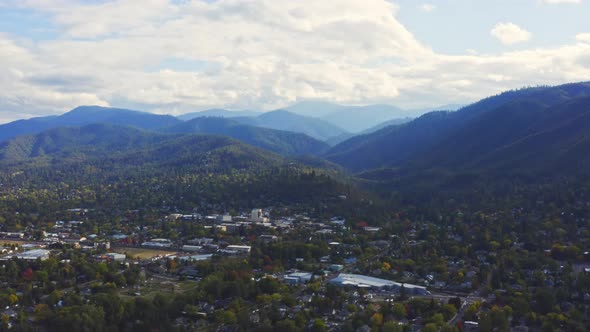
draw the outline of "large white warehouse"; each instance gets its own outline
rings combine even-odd
[[[356,274],[348,274],[340,273],[337,278],[331,279],[329,283],[340,286],[348,286],[364,288],[381,288],[390,289],[398,292],[403,286],[408,294],[423,295],[430,294],[426,287],[411,284],[394,282],[394,281]]]

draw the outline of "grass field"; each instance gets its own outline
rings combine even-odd
[[[134,259],[138,259],[143,260],[151,259],[157,256],[161,256],[175,254],[174,252],[154,249],[142,248],[113,248],[112,252],[123,254],[125,254]]]
[[[149,298],[153,298],[157,293],[176,294],[184,293],[195,288],[198,284],[194,281],[187,280],[183,281],[176,280],[172,278],[153,275],[146,280],[146,282],[128,289],[119,289],[119,295],[128,298],[139,296]]]

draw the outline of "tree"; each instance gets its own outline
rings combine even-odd
[[[234,312],[229,310],[225,310],[220,313],[218,317],[218,322],[224,325],[232,325],[237,323],[237,318]]]
[[[320,319],[315,319],[312,326],[312,332],[323,332],[327,331],[327,327],[324,321]]]
[[[404,332],[403,325],[402,325],[394,321],[388,321],[383,325],[382,330],[384,332]]]
[[[444,305],[442,309],[443,310],[443,314],[445,319],[448,320],[455,316],[457,312],[457,310],[454,305],[448,303]]]
[[[294,321],[289,319],[285,319],[278,322],[277,321],[276,328],[277,330],[283,332],[294,332],[298,331],[298,329]]]
[[[425,332],[438,332],[439,330],[439,329],[436,324],[430,323],[429,323],[425,325],[425,327],[420,331]]]
[[[392,312],[395,318],[399,320],[404,319],[407,315],[406,307],[401,303],[398,302],[393,305]]]

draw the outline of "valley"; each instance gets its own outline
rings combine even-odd
[[[327,141],[347,132],[330,123],[283,111],[273,114],[242,113],[233,118],[219,111],[177,118],[127,110],[83,106],[63,115],[0,125],[0,241],[3,245],[0,300],[3,326],[18,330],[65,330],[87,325],[95,330],[238,331],[242,330],[335,331],[380,330],[384,331],[531,330],[586,330],[589,319],[590,277],[590,183],[587,148],[590,107],[590,83],[573,84],[508,91],[454,111],[436,111],[359,134],[333,146]],[[280,128],[262,117],[284,124]]]

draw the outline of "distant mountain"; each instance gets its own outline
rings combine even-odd
[[[452,170],[467,169],[481,170],[491,168],[527,167],[531,169],[547,169],[567,155],[565,159],[574,162],[587,163],[579,149],[586,141],[587,112],[590,112],[590,83],[578,83],[552,87],[539,87],[510,91],[485,99],[454,112],[430,112],[408,123],[383,129],[371,134],[354,137],[330,149],[327,154],[328,159],[356,172],[386,168],[396,168],[410,170],[444,168]],[[579,155],[572,155],[570,151],[577,151]],[[554,137],[551,143],[547,137]],[[385,171],[380,174],[391,174]]]
[[[283,109],[293,113],[305,116],[317,118],[321,118],[330,114],[341,110],[345,106],[333,103],[321,101],[303,101],[292,105]]]
[[[407,117],[405,118],[398,118],[387,121],[386,121],[375,126],[367,129],[361,132],[360,134],[369,134],[390,126],[395,126],[404,124],[409,122],[413,120],[413,118]]]
[[[193,133],[222,135],[231,137],[245,143],[284,155],[319,154],[328,149],[329,146],[325,143],[308,136],[304,134],[252,126],[241,123],[235,120],[216,117],[204,117],[194,119],[168,128],[164,131],[171,133]]]
[[[342,176],[338,167],[321,159],[308,156],[298,156],[292,159],[246,144],[226,136],[194,134],[166,134],[146,131],[128,127],[100,124],[93,124],[80,127],[66,127],[51,129],[35,135],[20,136],[14,139],[0,143],[0,177],[7,188],[33,188],[49,192],[36,200],[39,211],[70,208],[76,206],[112,209],[116,207],[124,210],[137,208],[158,210],[170,206],[183,210],[191,210],[196,206],[212,202],[222,209],[226,206],[243,210],[256,206],[303,204],[337,205],[346,211],[352,200],[364,197],[348,183],[341,183],[333,178]],[[358,192],[345,202],[334,198],[351,191]],[[48,207],[54,196],[64,197]]]
[[[122,126],[103,124],[91,124],[80,127],[63,127],[52,129],[33,135],[19,136],[13,139],[0,143],[0,165],[18,164],[23,162],[34,167],[73,163],[99,162],[107,159],[131,166],[145,166],[149,163],[156,163],[161,167],[173,164],[181,168],[194,167],[184,163],[193,158],[205,158],[209,167],[217,170],[230,171],[234,168],[254,167],[263,168],[297,164],[297,167],[313,168],[322,172],[339,173],[343,171],[341,167],[326,160],[309,154],[293,155],[289,159],[267,150],[249,145],[227,136],[186,133],[160,133]],[[287,133],[287,138],[292,138],[299,134]],[[212,127],[211,123],[204,125],[202,120],[199,125]],[[208,118],[218,124],[220,119]]]
[[[407,116],[407,112],[390,105],[345,106],[326,102],[312,101],[305,101],[286,108],[284,109],[290,112],[321,119],[352,133],[357,133],[386,121]]]
[[[320,119],[313,118],[296,114],[283,110],[277,110],[264,113],[256,117],[247,117],[233,118],[237,121],[249,125],[293,132],[302,133],[322,141],[327,141],[332,138],[348,133],[340,128]]]
[[[356,134],[348,133],[337,136],[331,138],[326,141],[329,145],[334,146],[339,144],[356,136],[367,135],[382,129],[386,127],[393,126],[401,125],[409,122],[413,120],[412,118],[403,118],[401,119],[393,119],[382,123],[370,128],[364,130],[360,133]]]
[[[136,149],[144,149],[179,136],[177,135],[158,134],[130,127],[126,127],[104,124],[92,124],[80,127],[63,127],[51,129],[34,135],[19,136],[10,140],[0,143],[0,161],[17,161],[26,159],[50,156],[54,157],[65,158],[87,155],[99,156],[110,155],[120,152]]]
[[[185,121],[200,117],[222,117],[226,118],[245,117],[252,117],[257,116],[261,114],[261,112],[251,111],[246,110],[244,111],[233,111],[222,109],[211,109],[202,111],[189,113],[177,116],[178,119]]]
[[[54,116],[34,118],[26,120],[20,120],[6,124],[0,125],[0,142],[22,135],[36,134],[49,129],[68,126],[82,126],[88,124],[97,123],[112,124],[136,127],[141,129],[156,130],[180,123],[181,121],[169,115],[160,115],[124,109],[100,107],[98,106],[80,106],[60,116]]]
[[[409,113],[416,116],[435,111],[456,111],[468,105],[464,104],[444,104],[446,105],[442,105],[434,107],[420,108],[408,110]]]
[[[368,105],[370,106],[351,107],[353,106],[346,107],[336,112],[333,112],[320,118],[334,124],[354,133],[358,133],[384,122],[390,120],[397,118],[404,117],[405,112],[398,108],[388,105]]]

